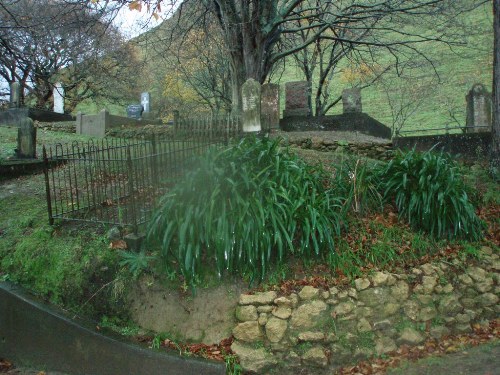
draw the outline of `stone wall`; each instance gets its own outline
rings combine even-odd
[[[238,322],[232,331],[235,338],[232,349],[239,358],[244,369],[249,372],[264,373],[268,369],[273,368],[274,373],[329,373],[336,368],[354,363],[373,355],[381,355],[391,352],[401,345],[419,345],[429,338],[439,338],[452,333],[464,333],[472,330],[471,324],[497,318],[500,311],[499,300],[499,277],[500,263],[499,256],[489,248],[482,247],[480,261],[473,265],[462,264],[459,260],[423,264],[407,273],[376,272],[369,276],[356,279],[352,286],[332,286],[327,290],[306,286],[288,295],[279,295],[276,291],[260,292],[252,295],[242,294],[235,314]]]
[[[76,122],[74,121],[60,122],[40,122],[36,121],[35,124],[36,127],[41,130],[52,131],[56,131],[68,133],[75,133],[76,131]]]

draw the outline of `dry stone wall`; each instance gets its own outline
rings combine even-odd
[[[355,279],[351,287],[332,287],[326,290],[308,286],[288,295],[279,295],[274,291],[256,293],[252,295],[241,294],[235,316],[238,322],[233,330],[235,340],[231,348],[239,358],[243,369],[253,373],[265,373],[272,368],[273,373],[330,373],[333,369],[353,363],[373,355],[382,355],[392,351],[402,344],[419,345],[429,338],[438,338],[453,333],[471,332],[471,325],[497,318],[499,314],[499,282],[500,258],[491,248],[483,247],[480,261],[473,265],[462,265],[459,261],[428,263],[413,269],[404,275],[385,272],[376,272],[366,277]]]

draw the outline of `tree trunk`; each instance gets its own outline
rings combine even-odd
[[[500,179],[500,59],[498,55],[500,54],[500,0],[493,0],[493,11],[494,21],[493,25],[494,31],[494,40],[493,53],[494,57],[493,66],[493,77],[492,100],[493,109],[492,134],[492,147],[490,159],[490,169],[493,175],[496,179]]]

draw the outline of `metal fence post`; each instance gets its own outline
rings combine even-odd
[[[52,215],[52,204],[50,191],[49,172],[49,165],[46,148],[47,147],[43,146],[43,157],[44,171],[45,181],[46,193],[47,207],[48,213],[49,225],[53,225],[54,223],[54,219]]]
[[[134,175],[132,159],[131,155],[130,146],[127,146],[127,162],[128,182],[129,198],[130,196],[132,219],[133,233],[137,235],[138,233],[138,223],[135,200],[134,187]]]

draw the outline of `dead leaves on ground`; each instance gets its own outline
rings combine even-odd
[[[342,375],[366,375],[385,374],[388,369],[396,367],[404,361],[413,361],[432,356],[438,356],[458,352],[467,346],[475,346],[487,343],[493,340],[500,338],[500,320],[497,319],[490,322],[488,326],[473,325],[473,332],[469,334],[457,335],[444,337],[440,340],[431,339],[427,341],[422,345],[414,347],[404,345],[394,351],[387,354],[387,358],[373,358],[369,360],[361,362],[354,366],[345,367],[337,370],[337,374]]]

